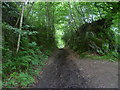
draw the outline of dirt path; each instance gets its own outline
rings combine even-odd
[[[35,85],[34,87],[39,88],[118,88],[118,63],[116,62],[102,61],[92,60],[82,59],[78,59],[77,57],[72,51],[64,49],[59,49],[59,50],[54,53],[54,54],[49,60],[46,66],[44,67],[42,75],[40,76],[38,81]]]

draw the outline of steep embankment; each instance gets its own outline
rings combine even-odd
[[[66,49],[59,49],[54,53],[52,57],[50,57],[48,62],[46,66],[43,68],[43,72],[41,76],[40,76],[38,81],[35,85],[36,88],[117,88],[118,86],[118,81],[117,83],[118,78],[118,74],[117,69],[118,71],[117,64],[118,66],[117,62],[113,63],[114,62],[104,61],[91,60],[85,59],[77,59],[75,55],[76,54],[71,51]]]

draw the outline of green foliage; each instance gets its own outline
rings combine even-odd
[[[11,26],[5,23],[2,24],[3,30],[8,30],[14,32],[14,33],[18,33],[22,35],[31,35],[39,33],[36,31],[23,30],[21,30],[17,28]],[[28,24],[27,27],[30,27]],[[27,29],[24,27],[23,27],[23,28]]]
[[[2,63],[0,61],[0,76],[2,76]],[[0,88],[2,88],[2,77],[0,77]]]
[[[16,54],[15,53],[14,49],[10,48],[12,47],[12,44],[10,44],[10,42],[13,43],[14,44],[13,42],[8,39],[10,38],[5,37],[5,43],[4,41],[2,49],[3,51],[3,82],[3,87],[25,87],[34,82],[34,76],[39,75],[39,73],[41,70],[41,69],[45,64],[45,60],[47,60],[48,56],[48,54],[49,56],[51,51],[48,50],[44,53],[43,54],[42,48],[43,48],[42,46],[38,46],[36,42],[34,41],[30,41],[30,38],[28,38],[32,35],[34,35],[38,34],[37,31],[33,31],[26,30],[28,31],[22,30],[17,29],[19,28],[15,28],[7,24],[3,23],[3,30],[6,30],[7,32],[14,33],[13,35],[20,33],[22,36],[20,51]],[[24,29],[28,29],[26,28],[24,27]],[[28,25],[27,27],[29,27]],[[8,36],[7,34],[6,36]],[[25,72],[27,73],[24,73]]]
[[[21,3],[16,2],[12,2],[6,3],[8,2],[2,2],[2,12],[3,10],[2,15],[2,21],[7,23],[13,26],[15,25],[20,13],[21,8],[19,7],[21,7]],[[11,20],[12,20],[12,21],[11,22]],[[18,26],[18,25],[17,24],[17,26]]]
[[[4,85],[2,86],[9,87],[25,87],[30,84],[34,82],[33,75],[36,75],[34,76],[38,75],[38,74],[40,71],[41,70],[37,67],[41,67],[40,68],[44,66],[45,65],[45,61],[47,58],[48,57],[36,48],[38,47],[34,45],[37,45],[33,42],[29,44],[31,46],[35,48],[35,50],[31,49],[29,49],[26,51],[21,51],[16,55],[18,56],[13,57],[9,55],[8,56],[10,57],[6,57],[5,55],[4,59],[6,59],[3,63],[3,79]],[[22,73],[25,72],[27,73]],[[29,72],[29,76],[28,74]],[[10,76],[8,75],[10,74]],[[10,71],[12,72],[9,72]],[[8,77],[9,76],[9,79]]]
[[[14,73],[10,74],[10,77],[4,82],[2,83],[4,83],[4,87],[9,88],[11,88],[11,86],[14,87],[18,88],[19,87],[25,87],[30,84],[34,82],[34,78],[27,73],[20,72],[22,73],[12,72]]]
[[[120,25],[118,25],[119,18],[120,14],[119,2],[112,3],[104,2],[82,2],[84,3],[78,2],[39,2],[41,3],[35,2],[29,2],[25,4],[25,8],[23,16],[23,24],[21,29],[19,29],[20,21],[20,16],[22,8],[22,3],[20,2],[3,2],[2,5],[2,12],[3,18],[2,16],[3,23],[2,21],[3,37],[3,45],[2,49],[3,59],[3,86],[6,87],[26,87],[33,83],[34,81],[34,77],[36,77],[42,69],[41,69],[45,64],[46,61],[48,57],[55,48],[60,47],[58,48],[68,47],[74,50],[82,55],[85,52],[97,53],[97,56],[88,56],[93,58],[96,59],[108,59],[112,61],[116,61],[117,58],[118,60],[118,52],[120,48],[120,39],[119,41],[120,36],[120,32],[118,28]],[[18,41],[18,37],[19,33],[21,37],[20,42],[20,47],[18,53],[16,53],[17,45]],[[83,57],[86,56],[86,55],[83,55]]]
[[[76,26],[72,25],[71,22],[68,24],[69,28],[65,31],[63,39],[64,39],[66,46],[76,51],[81,54],[82,53],[86,51],[90,51],[98,53],[99,55],[103,55],[114,58],[114,59],[118,59],[118,54],[117,50],[120,50],[118,49],[120,42],[118,45],[118,38],[120,35],[119,36],[118,23],[118,16],[119,12],[118,3],[100,3],[96,2],[94,3],[70,3],[70,6],[73,7],[68,10],[70,10],[72,15],[73,15],[71,20],[74,20],[73,25],[76,21]],[[82,18],[82,20],[80,20],[80,18],[75,17],[78,16]],[[79,19],[81,22],[80,24],[78,21]],[[77,28],[77,29],[74,28],[78,27]],[[116,8],[115,6],[116,4]],[[92,11],[91,9],[92,7]],[[111,8],[108,8],[109,7]],[[84,19],[85,18],[87,19]]]
[[[86,53],[82,53],[80,54],[80,58],[87,58],[95,60],[110,60],[108,61],[114,62],[118,61],[118,53],[117,52],[113,52],[109,53],[106,55],[101,56],[92,52],[88,52]],[[114,55],[115,55],[115,56],[114,57]],[[116,58],[115,59],[115,57],[116,57]]]

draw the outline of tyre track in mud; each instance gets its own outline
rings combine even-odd
[[[43,70],[43,73],[40,78],[38,83],[37,83],[35,87],[38,88],[84,88],[88,87],[86,83],[86,80],[83,78],[81,73],[82,73],[78,68],[74,62],[73,60],[68,58],[69,54],[69,52],[67,50],[63,49],[59,49],[55,55],[54,54],[51,60],[53,61],[47,65],[46,66]]]

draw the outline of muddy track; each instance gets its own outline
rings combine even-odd
[[[53,54],[51,58],[49,58],[47,65],[43,68],[43,72],[40,76],[37,83],[36,83],[34,87],[37,88],[117,88],[117,82],[118,79],[117,74],[117,63],[113,63],[108,61],[102,61],[86,60],[76,59],[71,51],[64,49],[60,49],[53,53]],[[107,65],[109,66],[104,66]]]
[[[63,49],[59,49],[58,52],[58,54],[54,57],[53,62],[46,66],[46,69],[45,67],[42,75],[42,76],[36,86],[38,88],[83,88],[87,87],[86,80],[79,74],[83,72],[80,72],[80,71],[77,67],[75,63],[71,60],[67,58],[69,56],[69,52],[67,50]]]

